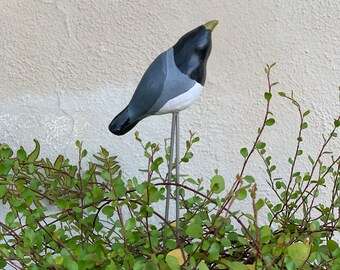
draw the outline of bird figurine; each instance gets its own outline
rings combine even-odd
[[[179,218],[180,214],[179,193],[179,175],[180,177],[179,164],[180,157],[179,148],[179,112],[185,109],[197,100],[203,88],[206,77],[206,64],[211,51],[212,44],[211,37],[211,33],[219,22],[216,20],[212,20],[194,29],[181,37],[175,45],[159,55],[151,64],[144,74],[136,89],[134,94],[126,108],[117,115],[111,122],[108,129],[115,135],[123,135],[130,131],[137,123],[148,116],[172,113],[172,122],[170,146],[170,153],[168,165],[168,171],[166,187],[166,199],[164,223],[164,232],[169,224],[169,219],[172,175],[175,141],[176,139],[176,157],[175,161],[176,175],[176,191],[175,195],[176,203],[176,227],[175,234],[177,245],[181,246],[179,235]],[[164,243],[166,235],[164,233]]]
[[[130,131],[137,123],[148,116],[179,112],[185,109],[197,100],[201,92],[205,82],[206,76],[206,64],[211,51],[212,44],[211,37],[211,33],[219,22],[216,20],[212,20],[196,28],[182,36],[175,45],[159,55],[151,64],[145,72],[136,89],[134,94],[126,108],[117,115],[111,122],[108,129],[115,135],[123,135]]]

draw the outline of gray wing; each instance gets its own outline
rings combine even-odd
[[[143,76],[128,106],[132,117],[139,120],[156,113],[170,100],[192,88],[195,83],[196,82],[180,71],[177,67],[174,60],[173,48],[171,48],[159,55],[149,67]]]
[[[159,98],[163,90],[165,81],[166,81],[167,72],[166,55],[167,51],[161,54],[153,61],[144,74],[136,89],[134,94],[128,106],[131,116],[134,120],[141,119],[148,116],[153,114],[149,112]]]
[[[166,55],[167,75],[164,84],[162,92],[156,102],[150,110],[152,114],[156,113],[170,100],[184,93],[189,90],[194,86],[196,82],[186,75],[179,70],[175,63],[174,56],[173,48],[166,51]]]

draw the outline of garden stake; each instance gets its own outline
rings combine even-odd
[[[211,51],[212,44],[211,39],[211,33],[219,22],[214,20],[198,27],[181,37],[175,45],[161,54],[153,61],[144,74],[137,87],[134,94],[126,108],[117,115],[111,122],[108,129],[115,135],[124,135],[129,131],[140,121],[148,116],[172,113],[172,124],[170,153],[170,157],[168,170],[166,207],[165,212],[165,221],[164,232],[169,222],[169,213],[171,190],[172,165],[173,161],[174,141],[176,138],[176,190],[175,194],[176,200],[176,236],[177,244],[179,245],[179,182],[179,165],[180,161],[179,146],[179,112],[190,106],[199,96],[204,85],[206,77],[206,64]]]

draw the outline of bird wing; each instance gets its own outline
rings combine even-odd
[[[166,65],[167,75],[164,84],[163,89],[159,97],[156,102],[150,110],[153,114],[157,113],[162,109],[165,104],[174,99],[180,96],[188,91],[193,88],[196,82],[188,76],[180,71],[175,62],[174,55],[174,51],[171,47],[166,53]],[[172,112],[172,108],[169,108],[169,112]],[[177,109],[173,107],[174,111]]]
[[[164,88],[164,84],[166,80],[167,75],[166,52],[163,52],[153,61],[144,74],[140,82],[137,87],[133,96],[128,106],[132,118],[140,120],[152,114],[150,110],[154,105],[157,101],[161,95]]]
[[[176,65],[174,58],[173,48],[172,47],[158,56],[152,63],[146,71],[137,87],[135,92],[128,106],[132,121],[140,120],[146,117],[157,113],[167,102],[188,91],[194,86],[196,82],[180,71]]]

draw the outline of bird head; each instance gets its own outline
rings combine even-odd
[[[177,43],[173,46],[174,52],[174,58],[176,65],[181,71],[183,73],[202,85],[204,85],[205,81],[206,73],[206,64],[211,51],[212,44],[211,39],[211,34],[214,29],[219,22],[216,20],[212,20],[198,27],[187,33],[179,39]]]

